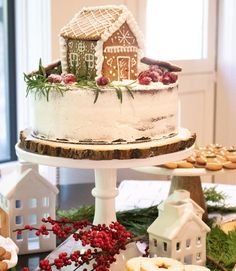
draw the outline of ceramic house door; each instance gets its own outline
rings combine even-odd
[[[129,81],[130,77],[130,57],[126,56],[121,56],[117,57],[118,74],[118,80],[124,80],[128,79]]]

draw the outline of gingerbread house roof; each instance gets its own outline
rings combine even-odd
[[[107,6],[87,7],[83,8],[80,12],[76,14],[72,20],[65,26],[61,29],[60,36],[67,38],[75,38],[83,40],[98,40],[102,39],[104,41],[108,39],[115,31],[117,31],[124,22],[127,22],[131,30],[136,37],[139,47],[142,47],[142,39],[140,39],[141,33],[135,20],[132,14],[128,10],[125,6],[122,5],[118,6]]]

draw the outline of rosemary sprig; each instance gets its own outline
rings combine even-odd
[[[51,91],[55,91],[59,93],[63,96],[64,92],[69,90],[69,86],[60,84],[58,83],[54,83],[52,84],[47,82],[47,78],[40,74],[34,74],[30,76],[29,76],[26,74],[24,74],[24,79],[27,85],[26,93],[26,97],[30,94],[28,93],[33,93],[35,94],[35,98],[42,96],[46,97],[46,100],[49,101],[49,95]]]

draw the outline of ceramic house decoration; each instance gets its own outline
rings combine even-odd
[[[10,232],[9,221],[9,215],[8,202],[6,198],[1,194],[1,189],[0,192],[0,236],[7,237],[9,237]]]
[[[141,56],[143,45],[142,35],[135,20],[132,15],[124,5],[119,6],[103,6],[84,8],[61,30],[60,37],[61,60],[62,66],[62,71],[67,73],[71,72],[75,73],[80,77],[86,76],[89,80],[103,75],[111,80],[136,79],[138,74],[138,64]]]
[[[156,255],[159,257],[168,257],[176,259],[185,264],[204,265],[206,260],[206,235],[211,229],[203,222],[199,213],[201,208],[189,198],[187,193],[176,193],[174,196],[173,194],[160,206],[158,218],[148,227],[150,253],[152,256]]]
[[[181,189],[177,189],[179,190],[175,190],[171,195],[170,194],[166,200],[158,205],[159,214],[164,210],[164,206],[167,202],[174,201],[179,201],[183,200],[189,202],[193,205],[193,207],[195,214],[201,218],[201,220],[204,213],[204,210],[194,201],[190,198],[190,192],[186,190]]]
[[[37,252],[49,251],[55,249],[56,243],[55,234],[50,234],[40,238],[35,235],[35,231],[24,231],[20,234],[12,231],[24,227],[24,225],[29,224],[37,228],[42,224],[41,220],[44,216],[46,218],[49,216],[55,219],[55,214],[56,196],[58,192],[58,189],[38,173],[38,166],[34,164],[21,162],[16,172],[7,178],[0,182],[0,191],[1,197],[8,201],[9,226],[11,238],[19,248],[19,254],[25,254]]]

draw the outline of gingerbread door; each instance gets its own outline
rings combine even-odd
[[[130,57],[128,56],[118,56],[117,59],[118,75],[118,79],[119,81],[127,79],[130,79]]]

